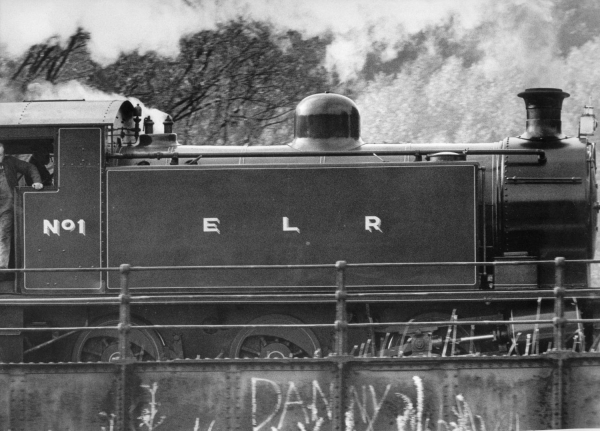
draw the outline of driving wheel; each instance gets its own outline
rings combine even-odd
[[[232,342],[230,349],[230,357],[235,358],[301,358],[314,357],[320,347],[318,340],[312,331],[306,328],[291,328],[274,327],[270,328],[246,328],[239,332]],[[282,315],[267,315],[255,319],[248,323],[249,325],[262,324],[272,324],[276,325],[289,324],[301,324],[302,322],[290,316]]]
[[[83,331],[79,335],[74,345],[72,356],[72,362],[112,362],[120,359],[118,330],[114,329],[107,329]],[[156,361],[161,359],[162,348],[163,344],[158,336],[154,331],[145,329],[135,329],[135,325],[143,325],[143,322],[135,321],[131,322],[132,327],[129,333],[129,356],[138,361]],[[97,323],[91,326],[116,326],[120,323],[118,319],[109,319]]]

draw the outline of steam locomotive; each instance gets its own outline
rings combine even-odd
[[[555,268],[546,262],[558,257],[574,260],[593,259],[597,208],[595,145],[587,140],[597,126],[592,107],[586,107],[578,137],[566,137],[561,130],[561,106],[568,94],[559,89],[536,88],[520,92],[527,109],[526,131],[519,136],[484,144],[365,144],[360,137],[360,116],[356,104],[344,96],[328,93],[309,96],[296,107],[294,140],[288,145],[256,147],[179,145],[169,117],[163,134],[153,134],[151,118],[144,119],[145,133],[140,132],[141,112],[128,101],[36,101],[0,104],[0,139],[7,153],[22,158],[45,158],[53,180],[42,191],[20,186],[15,196],[14,268],[26,270],[0,282],[1,298],[14,301],[2,307],[0,327],[53,328],[115,325],[118,321],[115,299],[119,292],[119,274],[112,271],[36,272],[31,269],[111,269],[125,263],[153,269],[131,273],[130,290],[144,299],[132,305],[133,325],[270,324],[331,323],[335,315],[334,272],[324,265],[342,261],[366,264],[347,271],[348,292],[362,294],[348,301],[349,322],[389,322],[391,326],[350,331],[349,345],[364,346],[366,340],[381,356],[434,354],[444,329],[428,323],[457,317],[474,320],[507,320],[506,328],[461,328],[463,340],[478,340],[458,349],[457,354],[506,354],[508,322],[545,317],[551,310]],[[138,360],[194,358],[311,357],[330,354],[333,342],[330,329],[248,327],[244,329],[133,329],[130,340],[132,352]],[[117,333],[110,330],[36,333],[10,331],[0,334],[0,360],[5,362],[110,361],[118,357]],[[572,261],[566,267],[565,286],[573,297],[592,288],[588,264]],[[581,300],[570,312],[597,318],[593,300]],[[423,326],[407,332],[392,322],[423,321]],[[542,325],[540,339],[546,346],[553,327]],[[423,293],[402,299],[393,293]],[[589,348],[594,328],[587,328]],[[394,262],[424,265],[379,265]],[[533,329],[522,324],[523,333]]]

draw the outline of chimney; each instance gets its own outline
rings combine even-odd
[[[563,100],[571,95],[559,89],[551,88],[529,88],[517,95],[524,99],[527,111],[526,131],[519,137],[525,139],[539,140],[546,139],[561,139],[565,138],[561,129],[561,112]]]

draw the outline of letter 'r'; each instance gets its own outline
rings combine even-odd
[[[381,219],[375,216],[365,216],[365,229],[372,233],[372,229],[374,229],[382,233],[383,233],[380,226],[381,226]]]

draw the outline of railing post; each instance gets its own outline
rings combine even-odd
[[[346,381],[347,341],[347,332],[348,326],[346,304],[347,295],[345,281],[345,273],[347,265],[347,261],[338,261],[335,266],[336,268],[336,310],[335,333],[335,355],[337,368],[336,375],[335,395],[332,400],[333,431],[343,431],[345,428],[345,411]]]
[[[128,338],[131,322],[130,313],[129,277],[130,270],[131,268],[129,264],[124,264],[120,266],[120,309],[119,334],[119,344],[120,360],[126,360],[129,356],[129,345]]]
[[[564,350],[565,346],[564,341],[564,330],[565,326],[564,309],[564,301],[565,291],[564,286],[565,260],[562,256],[555,258],[555,286],[554,290],[555,302],[554,311],[555,315],[553,319],[554,327],[554,345],[557,351]]]
[[[555,302],[553,324],[554,322],[554,341],[557,353],[565,350],[565,326],[566,320],[564,316],[564,304],[565,290],[564,286],[565,268],[565,260],[562,256],[555,258],[555,286],[554,290]],[[562,355],[558,355],[557,362],[556,372],[553,388],[554,396],[553,411],[553,429],[561,429],[564,427],[564,407],[563,403],[564,379],[564,361]]]
[[[348,324],[347,320],[346,303],[347,295],[345,281],[345,273],[347,262],[345,261],[337,261],[336,265],[336,309],[335,336],[335,354],[339,356],[343,356],[347,354],[347,330]]]
[[[116,429],[119,431],[129,431],[130,417],[129,407],[130,405],[129,386],[129,378],[131,366],[130,350],[129,345],[129,334],[131,321],[130,312],[129,277],[131,267],[127,264],[120,265],[120,317],[118,326],[119,338],[119,349],[120,357],[118,362],[119,366],[118,390],[117,403],[117,425]]]

